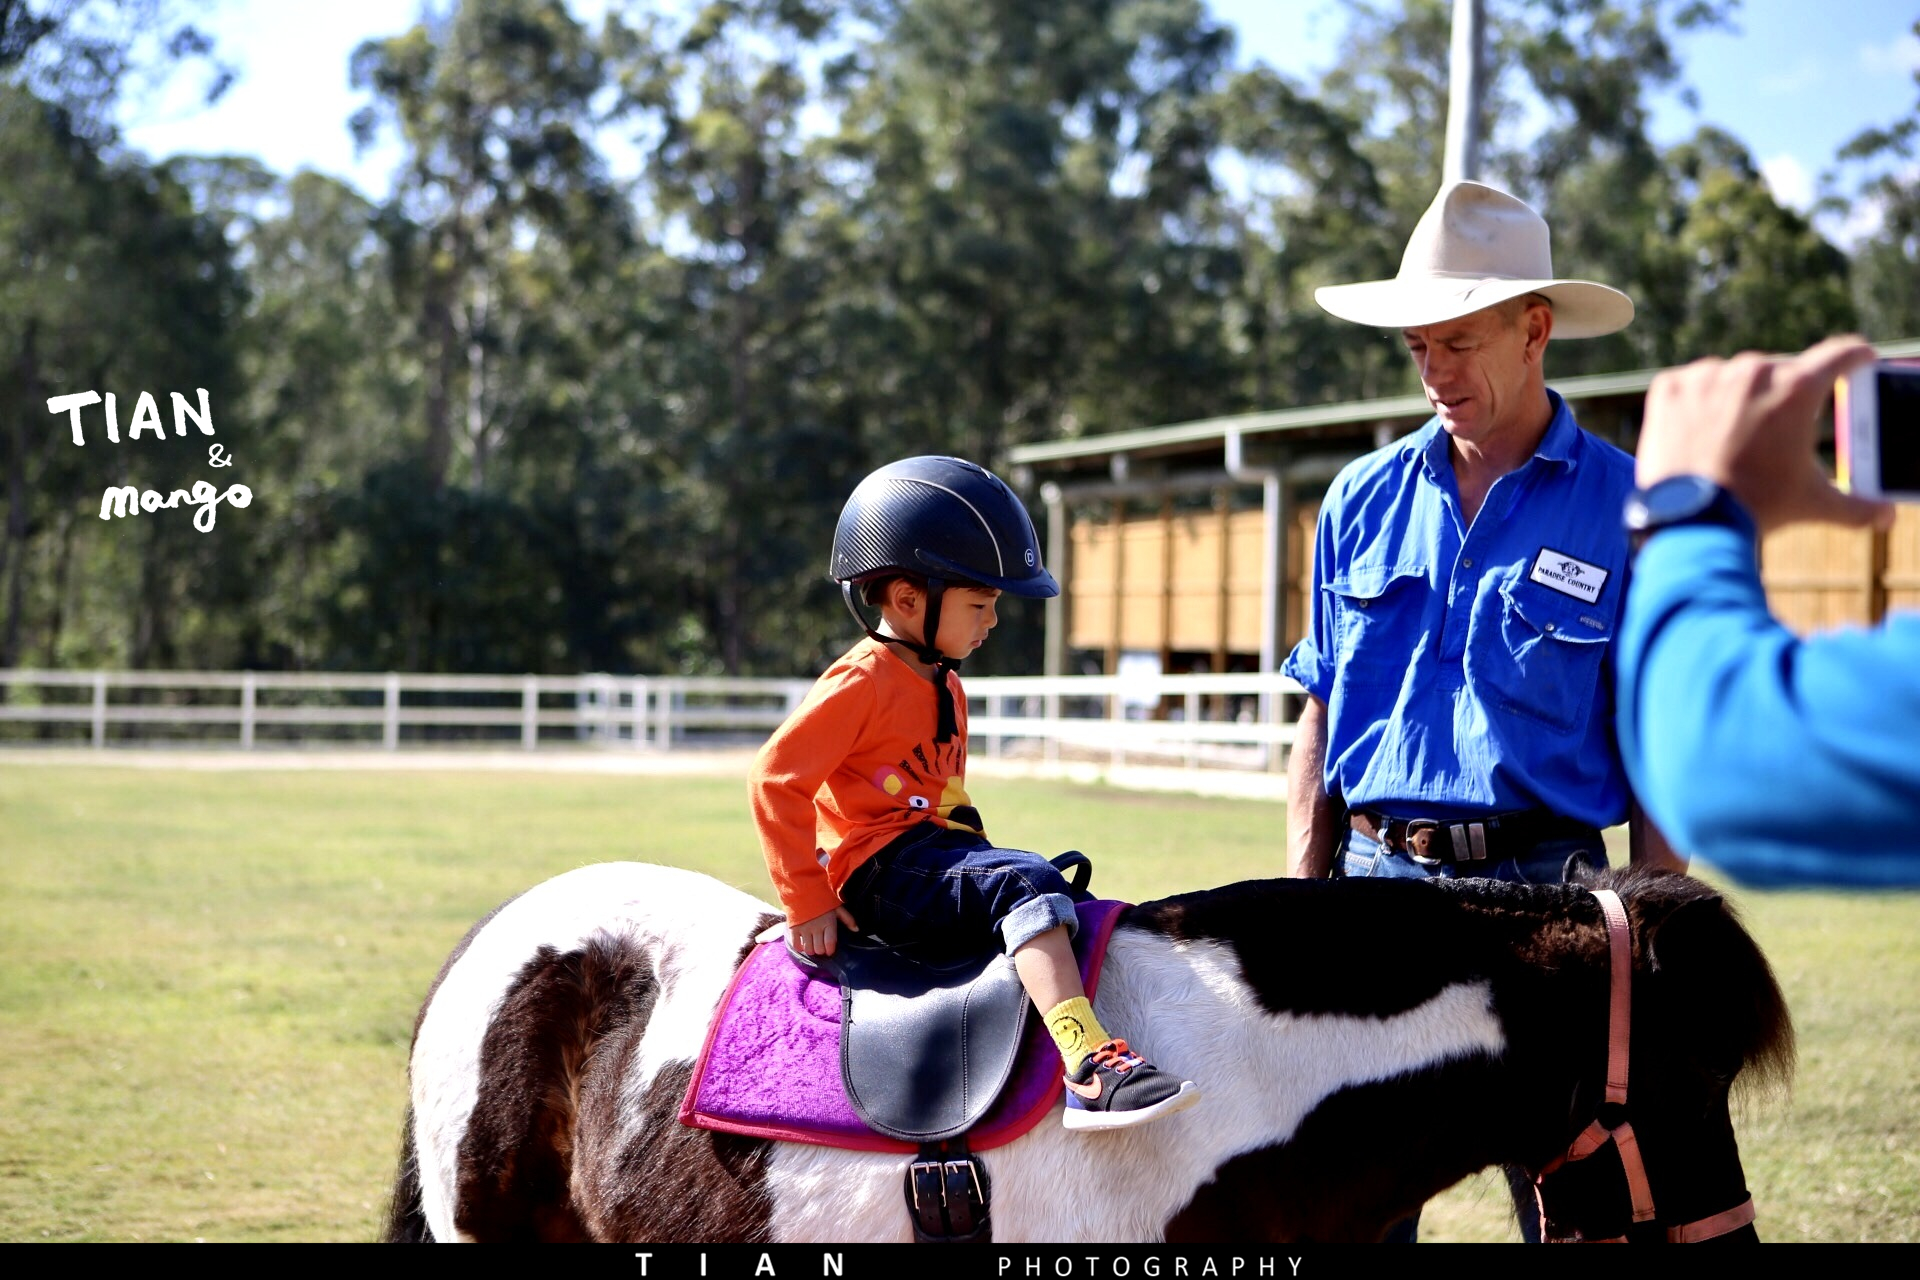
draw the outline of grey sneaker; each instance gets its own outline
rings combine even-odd
[[[1096,1048],[1080,1067],[1065,1077],[1067,1093],[1064,1127],[1071,1130],[1122,1128],[1147,1123],[1191,1106],[1201,1098],[1198,1086],[1154,1067],[1129,1049],[1124,1039],[1111,1039]]]

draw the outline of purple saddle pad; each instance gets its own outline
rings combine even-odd
[[[833,978],[803,969],[788,957],[784,940],[758,944],[738,970],[713,1020],[678,1117],[689,1126],[772,1139],[876,1151],[916,1152],[916,1145],[873,1131],[858,1118],[844,1088],[840,1066],[841,990]],[[1037,1018],[1029,1021],[1016,1065],[1000,1097],[967,1135],[969,1148],[981,1151],[1014,1140],[1048,1114],[1063,1090],[1060,1058],[1049,1034]],[[1090,998],[1094,994],[1108,939],[1125,902],[1096,900],[1076,905],[1080,923],[1073,941],[1082,980]]]

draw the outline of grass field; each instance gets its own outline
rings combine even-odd
[[[0,761],[0,1239],[11,1241],[348,1241],[374,1238],[399,1148],[408,1037],[420,997],[448,950],[479,915],[540,879],[587,862],[629,858],[698,868],[764,897],[769,893],[736,778],[492,772],[222,771]],[[1920,895],[1758,894],[1732,894],[1776,966],[1800,1029],[1801,1065],[1791,1097],[1751,1100],[1738,1119],[1764,1238],[1799,1241],[1914,1241],[1920,1226]],[[1275,804],[1135,794],[1097,787],[983,778],[972,788],[1002,842],[1049,852],[1080,847],[1096,859],[1095,891],[1129,901],[1278,871],[1284,811]],[[1483,1175],[1429,1205],[1422,1235],[1433,1242],[1514,1240],[1503,1187]]]

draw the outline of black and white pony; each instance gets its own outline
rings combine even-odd
[[[1094,1003],[1153,1062],[1202,1083],[1202,1105],[1142,1129],[1074,1134],[1050,1116],[1017,1140],[988,1152],[996,1242],[1211,1242],[1369,1241],[1442,1189],[1497,1163],[1537,1173],[1555,1235],[1570,1238],[1757,1240],[1727,1101],[1736,1077],[1782,1079],[1792,1067],[1792,1026],[1767,962],[1724,900],[1688,876],[1602,872],[1586,884],[1527,887],[1484,881],[1251,881],[1128,907],[1113,934]],[[418,1016],[410,1065],[411,1104],[388,1233],[390,1240],[598,1240],[745,1243],[911,1241],[899,1155],[745,1137],[683,1126],[676,1117],[715,1008],[757,935],[779,919],[765,903],[703,875],[650,864],[588,865],[540,884],[479,922],[445,964]],[[1608,888],[1625,907],[1616,963],[1602,907]]]

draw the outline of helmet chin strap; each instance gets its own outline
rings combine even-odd
[[[863,615],[856,601],[854,582],[841,582],[843,599],[848,609],[868,636],[881,643],[904,646],[914,653],[918,660],[935,668],[933,678],[936,694],[936,719],[935,744],[949,742],[957,733],[957,718],[948,673],[957,669],[962,660],[947,657],[924,638],[931,636],[937,637],[945,584],[942,579],[928,578],[928,606],[922,630],[923,641],[917,643],[906,639],[881,633]]]

